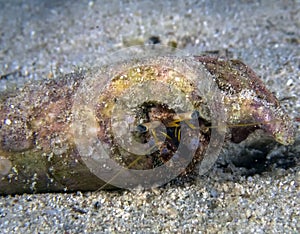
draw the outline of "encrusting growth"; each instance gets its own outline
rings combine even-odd
[[[205,105],[205,97],[200,96],[195,90],[200,80],[192,80],[170,68],[161,67],[156,64],[140,64],[131,69],[121,72],[117,77],[111,77],[111,82],[100,96],[95,110],[95,114],[98,125],[89,131],[96,131],[97,138],[110,147],[110,154],[113,159],[122,166],[139,170],[151,169],[164,164],[180,163],[186,165],[185,158],[172,161],[180,145],[194,152],[194,157],[184,168],[180,168],[182,175],[191,172],[197,164],[203,159],[203,155],[209,143],[211,129],[215,127],[211,122],[211,112]],[[29,84],[19,89],[15,93],[3,94],[1,98],[0,115],[0,194],[14,194],[40,192],[76,191],[97,190],[100,186],[108,189],[113,187],[93,174],[83,161],[74,141],[76,136],[72,130],[74,126],[72,108],[74,96],[86,75],[81,73],[72,73],[54,80],[47,80]],[[223,96],[223,103],[227,119],[224,124],[226,128],[226,140],[237,143],[243,141],[250,133],[259,128],[263,130],[277,142],[287,145],[293,144],[294,136],[292,124],[289,118],[281,109],[278,101],[249,67],[237,60],[228,60],[204,56],[194,56],[195,61],[199,62],[199,66],[203,66],[213,79]],[[179,90],[178,95],[169,93],[164,85],[156,87],[156,93],[164,93],[166,99],[180,95],[184,98],[188,98],[192,105],[192,109],[186,112],[181,112],[166,104],[150,100],[146,101],[131,112],[136,116],[128,115],[127,120],[131,127],[130,133],[135,140],[149,149],[147,156],[137,160],[137,153],[131,153],[124,148],[120,147],[125,142],[119,142],[113,131],[115,127],[111,121],[114,111],[114,106],[119,95],[123,95],[134,85],[141,88],[140,93],[148,81],[158,81],[162,84],[171,84]],[[117,133],[122,136],[122,129]]]

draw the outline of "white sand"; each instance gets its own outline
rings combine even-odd
[[[120,3],[116,1],[47,1],[33,0],[24,2],[0,0],[1,39],[0,48],[0,91],[10,89],[15,85],[19,86],[30,79],[40,79],[44,77],[54,77],[61,72],[66,73],[78,66],[92,66],[97,64],[97,60],[107,53],[131,45],[147,42],[151,35],[159,36],[162,44],[176,42],[179,48],[195,52],[207,50],[229,50],[235,58],[239,58],[255,70],[263,79],[269,89],[275,93],[288,113],[293,117],[299,116],[300,110],[300,2],[295,0],[283,1],[182,1],[170,1],[124,1]],[[63,194],[43,194],[0,197],[0,233],[70,233],[137,232],[142,233],[202,231],[204,233],[300,233],[300,134],[297,126],[297,142],[294,146],[274,148],[272,152],[275,156],[272,164],[262,173],[251,176],[240,176],[239,172],[232,172],[217,165],[209,175],[184,183],[174,183],[152,191],[128,192],[130,191]],[[284,164],[287,157],[295,163],[282,169],[279,165]]]

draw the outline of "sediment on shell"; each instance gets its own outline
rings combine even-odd
[[[74,96],[86,74],[82,73],[65,75],[55,80],[45,80],[40,82],[28,84],[13,93],[2,95],[0,109],[0,194],[9,194],[32,193],[36,192],[91,191],[101,188],[113,188],[111,186],[94,175],[82,160],[76,146],[72,130],[72,108]],[[259,127],[281,144],[293,144],[293,129],[290,119],[280,108],[279,102],[273,94],[269,92],[260,80],[251,69],[240,61],[232,60],[222,60],[206,56],[194,58],[203,65],[215,80],[219,88],[225,96],[224,103],[228,117],[226,124],[227,134],[226,140],[234,142],[241,142],[252,132]],[[105,117],[104,125],[110,119],[109,112],[100,111],[98,116],[101,123]],[[135,166],[141,169],[153,167],[153,163],[146,160]],[[189,172],[201,159],[201,155],[205,149],[200,149],[196,154],[198,158],[194,160]],[[100,139],[109,141],[103,127],[97,135]],[[118,162],[128,166],[127,160],[132,156],[129,155],[127,159],[121,158]],[[200,123],[209,126],[209,121],[204,116]],[[209,140],[207,135],[202,135],[203,145]],[[246,124],[255,122],[260,124],[248,126]],[[162,107],[161,113],[167,113]],[[149,111],[152,104],[148,103]],[[156,163],[160,164],[166,162],[162,161]],[[169,161],[169,156],[164,159]],[[186,87],[184,92],[188,92]]]

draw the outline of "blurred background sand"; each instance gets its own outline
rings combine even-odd
[[[268,87],[281,101],[283,107],[293,118],[299,116],[300,108],[300,2],[295,0],[277,1],[253,1],[249,0],[237,1],[129,1],[48,1],[44,0],[12,1],[0,0],[0,91],[10,90],[22,85],[30,80],[56,77],[60,74],[70,72],[78,67],[87,67],[96,66],[98,61],[106,54],[131,45],[138,45],[151,42],[151,37],[158,37],[162,45],[175,45],[179,48],[196,54],[209,50],[227,51],[232,57],[240,59],[255,70],[261,77]],[[186,232],[199,231],[211,233],[300,233],[300,203],[299,126],[295,126],[297,130],[297,140],[295,146],[285,147],[275,145],[272,152],[285,157],[296,158],[293,166],[281,167],[278,160],[265,171],[246,176],[216,165],[209,175],[186,181],[178,181],[152,191],[135,191],[101,192],[66,194],[43,194],[0,197],[0,229],[2,233],[61,233],[144,232]]]

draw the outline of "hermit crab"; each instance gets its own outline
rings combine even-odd
[[[246,139],[249,134],[257,129],[262,129],[277,142],[287,145],[293,144],[294,138],[293,126],[289,118],[282,110],[277,99],[265,87],[262,82],[250,68],[240,61],[208,56],[197,56],[174,53],[173,49],[162,52],[161,48],[155,53],[153,48],[143,48],[139,47],[116,53],[105,59],[103,64],[88,71],[69,74],[57,79],[28,84],[13,93],[2,95],[0,110],[0,193],[5,194],[58,191],[93,190],[116,187],[133,188],[140,186],[147,188],[164,184],[178,176],[183,176],[195,170],[202,174],[206,173],[217,159],[224,142],[229,141],[238,143]],[[145,51],[137,56],[141,49]]]

